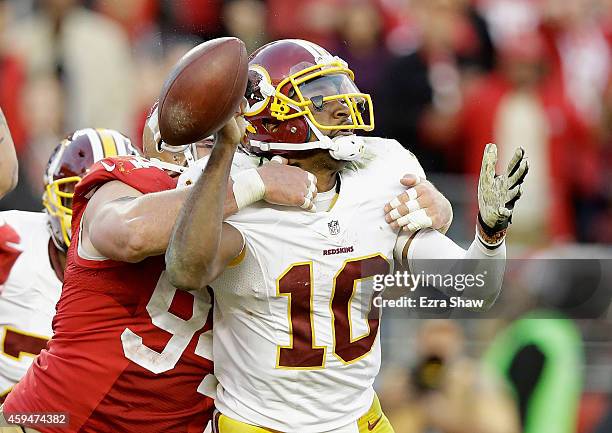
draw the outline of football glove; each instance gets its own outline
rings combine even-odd
[[[496,175],[495,168],[497,160],[497,148],[495,144],[490,143],[485,146],[478,186],[478,196],[479,210],[477,230],[479,239],[489,248],[494,248],[501,244],[505,237],[507,227],[511,222],[513,209],[517,201],[521,196],[521,186],[528,172],[528,163],[525,157],[525,153],[522,147],[517,148],[507,168],[507,173],[500,175]]]

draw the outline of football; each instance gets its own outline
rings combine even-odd
[[[248,64],[246,48],[242,40],[232,37],[225,37],[211,40],[196,46],[183,56],[170,73],[164,83],[159,100],[159,127],[162,140],[168,144],[178,146],[197,142],[218,131],[238,110],[246,89],[248,73]]]

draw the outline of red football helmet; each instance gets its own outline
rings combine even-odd
[[[64,251],[69,247],[71,236],[72,199],[74,195],[74,187],[88,171],[90,166],[102,159],[113,156],[139,155],[137,150],[133,147],[129,138],[114,130],[86,128],[86,129],[78,130],[68,136],[54,149],[48,162],[44,177],[45,189],[42,199],[46,211],[49,217],[48,224],[52,239],[57,247]]]
[[[372,130],[374,126],[373,108],[370,96],[359,91],[354,82],[354,74],[343,60],[332,55],[320,46],[304,40],[290,39],[272,42],[256,50],[249,58],[249,79],[246,96],[250,106],[245,115],[250,124],[248,130],[251,143],[246,147],[254,153],[266,153],[282,154],[291,151],[317,148],[334,149],[331,140],[321,134],[321,130]],[[324,103],[335,100],[345,105],[350,113],[350,123],[339,125],[327,125],[319,123],[312,112],[322,110]],[[316,143],[304,144],[311,142],[311,132],[320,140]],[[275,125],[274,131],[267,128],[270,124]]]

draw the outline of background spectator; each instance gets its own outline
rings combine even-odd
[[[83,124],[98,125],[129,132],[133,112],[131,92],[134,81],[129,43],[124,32],[120,27],[104,16],[80,6],[78,0],[40,0],[39,6],[33,14],[22,21],[14,22],[10,43],[11,49],[24,61],[29,80],[57,79],[65,96],[65,116],[62,127],[73,131]]]
[[[415,51],[392,62],[385,74],[386,78],[380,92],[378,110],[382,117],[380,121],[383,134],[397,139],[405,146],[413,150],[418,154],[425,169],[444,172],[461,171],[462,167],[457,162],[461,153],[457,139],[458,115],[463,103],[463,88],[474,75],[490,69],[493,57],[491,42],[484,23],[475,10],[461,0],[416,0],[411,3],[419,40],[418,46]]]
[[[261,46],[268,42],[267,27],[267,15],[268,13],[266,3],[260,0],[231,0],[225,2],[222,15],[225,28],[228,34],[240,38],[245,44],[249,54]]]
[[[376,93],[383,81],[386,66],[390,58],[382,37],[383,28],[382,15],[379,9],[374,3],[364,0],[348,0],[343,6],[344,11],[338,23],[338,37],[341,42],[336,53],[349,64],[351,69],[355,72],[356,82],[361,91],[373,94],[373,98],[376,99]]]
[[[20,110],[20,103],[25,82],[25,74],[21,63],[18,57],[9,50],[9,44],[7,40],[7,27],[12,20],[11,10],[6,0],[0,0],[0,105],[10,126],[11,133],[17,150],[20,153],[25,143],[26,129]]]
[[[103,126],[131,133],[134,111],[132,90],[134,86],[132,60],[129,43],[122,29],[106,17],[83,7],[75,0],[42,0],[37,2],[32,13],[20,20],[12,21],[6,44],[10,51],[23,64],[27,79],[20,103],[25,130],[23,136],[17,133],[17,140],[24,169],[22,179],[30,185],[34,196],[39,196],[41,185],[41,173],[50,152],[64,134],[71,130],[79,129],[82,125]],[[11,196],[21,200],[25,208],[40,207],[33,198],[24,200],[23,193]],[[21,122],[15,119],[15,126],[19,132]],[[15,80],[19,91],[19,80]]]
[[[545,54],[544,42],[535,32],[506,38],[501,46],[499,67],[494,73],[485,77],[467,92],[461,122],[468,171],[476,177],[480,169],[482,144],[491,141],[498,143],[501,165],[507,164],[515,146],[523,146],[529,156],[532,176],[529,183],[525,185],[524,195],[527,201],[538,205],[517,208],[516,223],[513,228],[513,238],[534,245],[545,244],[554,239],[565,239],[573,237],[575,220],[572,210],[572,195],[587,196],[598,181],[597,176],[600,172],[594,157],[593,136],[565,95],[562,84],[551,72],[551,66]],[[567,176],[568,171],[573,171],[575,176]]]
[[[396,431],[406,433],[470,433],[474,432],[501,433],[519,433],[519,417],[510,395],[500,381],[496,382],[497,378],[488,374],[482,366],[465,354],[464,335],[458,322],[447,320],[428,320],[419,327],[412,349],[417,356],[408,372],[393,372],[384,378],[394,384],[387,385],[396,391],[386,393],[388,400],[383,401],[390,420]]]

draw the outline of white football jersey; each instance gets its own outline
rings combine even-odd
[[[212,285],[215,294],[213,357],[219,385],[216,406],[223,414],[240,421],[286,432],[323,432],[342,427],[356,420],[370,408],[374,396],[373,383],[380,366],[379,323],[380,311],[372,307],[372,275],[388,273],[393,267],[393,250],[398,235],[384,220],[384,205],[406,189],[398,182],[405,173],[413,173],[424,177],[423,170],[415,157],[394,140],[367,138],[366,143],[367,164],[360,168],[347,168],[341,174],[340,193],[330,211],[311,213],[296,207],[274,206],[260,201],[226,220],[243,233],[246,243],[241,262],[228,268]],[[255,166],[243,162],[253,160],[238,154],[232,170]]]
[[[0,401],[26,372],[34,358],[52,336],[52,319],[55,313],[55,306],[60,296],[62,284],[56,275],[51,265],[48,250],[50,237],[46,225],[47,217],[45,213],[39,212],[8,211],[0,213]]]

